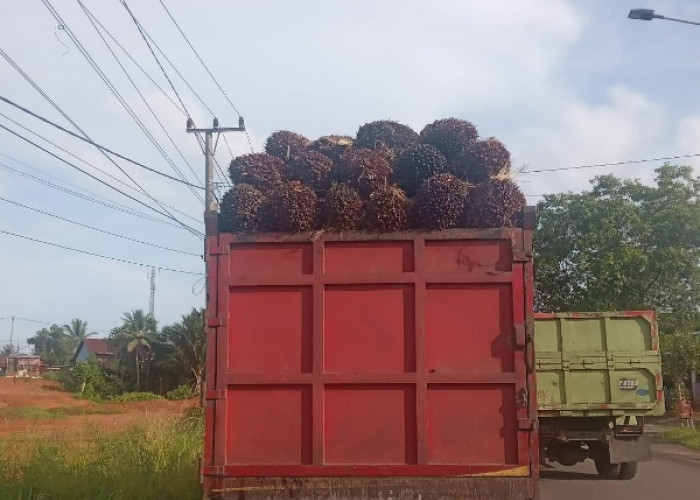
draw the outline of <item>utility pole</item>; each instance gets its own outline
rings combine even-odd
[[[151,266],[150,277],[150,286],[149,309],[149,315],[154,319],[155,292],[156,288],[156,271],[155,266]]]
[[[11,323],[10,340],[10,344],[13,344],[13,340],[14,326],[15,318],[13,315],[11,318]]]
[[[192,119],[188,117],[187,124],[187,133],[204,134],[205,176],[205,209],[204,213],[205,231],[207,236],[216,234],[217,230],[216,224],[218,205],[215,200],[214,193],[214,178],[213,173],[214,156],[220,135],[226,132],[241,132],[246,130],[243,117],[239,117],[239,122],[238,127],[219,127],[218,119],[214,118],[212,128],[196,128]],[[216,141],[213,140],[213,134],[216,134]]]

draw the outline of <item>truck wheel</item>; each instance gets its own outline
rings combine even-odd
[[[621,464],[611,464],[607,456],[603,458],[598,458],[594,460],[596,470],[598,474],[601,478],[608,479],[618,479],[620,475]]]
[[[623,480],[629,480],[635,477],[638,467],[638,462],[628,462],[620,464],[620,468],[619,472],[618,479]]]

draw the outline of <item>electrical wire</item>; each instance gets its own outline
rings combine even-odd
[[[145,267],[155,267],[161,271],[165,271],[196,275],[202,275],[205,273],[157,266],[142,263],[96,253],[51,242],[11,232],[0,228],[0,233],[16,237],[22,239],[55,247],[83,254],[123,263]]]
[[[87,133],[73,120],[68,116],[58,104],[19,66],[5,51],[0,48],[0,54],[35,90],[51,104],[54,109],[58,112],[82,134],[88,139],[92,140]],[[166,217],[178,223],[181,223],[168,211],[136,181],[127,173],[104,151],[100,151],[107,160],[123,173],[147,196],[160,206],[166,214]]]
[[[164,0],[158,0],[168,16],[176,27],[197,58],[212,80],[221,92],[224,97],[239,117],[241,117],[241,114],[211,71],[199,54],[174,17],[163,1]],[[251,151],[254,152],[252,142],[247,130],[245,132]],[[233,159],[233,152],[225,137],[225,142]]]
[[[79,187],[74,186],[93,195],[93,197],[74,191],[41,178],[11,167],[0,162],[0,168],[13,172],[38,183],[84,200],[130,215],[151,221],[182,229],[181,226],[170,221],[157,218],[140,211],[128,207],[115,201]],[[26,164],[1,153],[0,154],[26,166]],[[73,185],[65,181],[60,181],[69,185]]]
[[[53,157],[81,172],[113,190],[150,209],[163,216],[164,214],[146,203],[134,197],[94,175],[88,172],[74,164],[62,158],[36,143],[16,132],[1,124],[0,127],[5,130],[28,143],[43,151]],[[171,216],[172,219],[186,230],[199,237],[203,237],[204,234]]]
[[[166,136],[199,183],[201,184],[202,182],[174,140],[137,85],[101,32],[81,0],[78,0],[78,4],[80,5],[91,24],[124,74],[137,92],[142,101]]]
[[[692,154],[688,154],[662,157],[643,159],[632,160],[595,164],[581,165],[530,170],[523,170],[518,173],[522,174],[541,173],[558,171],[562,171],[582,169],[629,165],[636,164],[683,159],[696,158],[700,157],[700,153],[694,153]]]
[[[42,0],[42,2],[56,21],[64,26],[64,30],[71,40],[76,46],[91,67],[98,75],[103,82],[117,99],[127,113],[162,156],[171,167],[185,180],[185,177],[172,160],[124,98],[87,50],[53,6],[49,0]],[[203,205],[203,200],[197,191],[192,192],[200,201]],[[135,180],[119,167],[128,178],[137,185],[139,185]],[[158,202],[148,194],[156,203]]]
[[[160,249],[201,258],[203,255],[172,248],[140,240],[123,235],[115,233],[76,221],[48,212],[16,202],[0,196],[0,200],[22,208],[26,209],[66,222],[85,228],[115,237],[149,246]]]
[[[200,189],[205,189],[200,185],[194,184],[160,171],[112,150],[85,137],[81,136],[38,114],[24,107],[5,97],[0,94],[0,100],[33,117],[71,136],[117,157],[151,172],[176,182],[184,184],[188,186]],[[5,115],[0,113],[0,115],[18,124],[13,120]]]

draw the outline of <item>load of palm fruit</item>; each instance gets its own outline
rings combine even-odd
[[[412,207],[411,220],[414,227],[438,230],[458,227],[463,219],[466,199],[468,191],[468,186],[466,182],[449,173],[441,173],[428,178],[423,182],[416,195]]]
[[[356,147],[376,150],[381,151],[390,158],[395,158],[403,151],[419,143],[419,135],[409,127],[394,121],[386,120],[379,120],[362,125],[357,132],[355,143]]]
[[[409,200],[404,191],[400,188],[396,186],[383,187],[371,193],[366,204],[366,216],[365,223],[367,229],[385,232],[402,230],[408,228],[408,214]]]
[[[265,153],[248,154],[235,158],[230,165],[229,172],[233,187],[222,199],[219,223],[221,232],[294,232],[316,230],[336,231],[361,230],[386,232],[413,229],[486,228],[513,227],[521,224],[520,214],[525,204],[525,197],[511,178],[511,160],[509,150],[496,138],[480,139],[476,128],[471,122],[457,118],[443,118],[426,125],[418,135],[411,127],[389,120],[374,121],[359,127],[356,138],[342,135],[325,135],[311,142],[301,134],[285,130],[276,131],[266,140]]]
[[[425,179],[439,173],[445,172],[447,168],[447,161],[444,155],[432,146],[425,144],[421,144],[403,151],[399,156],[395,164],[394,171],[394,175],[398,183],[405,191],[409,196],[413,196]]]
[[[269,189],[278,184],[284,179],[283,175],[285,163],[282,159],[265,153],[254,153],[237,157],[231,162],[229,170],[230,177],[234,185],[240,183],[244,183],[263,190]]]
[[[358,192],[345,183],[335,183],[327,192],[325,197],[320,204],[319,222],[319,226],[324,229],[332,231],[337,231],[357,229],[361,227],[364,214],[363,202]]]
[[[268,137],[265,144],[265,151],[269,154],[285,160],[295,158],[306,150],[311,141],[302,135],[286,130],[281,130],[275,132]]]

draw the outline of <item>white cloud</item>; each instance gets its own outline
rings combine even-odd
[[[682,119],[678,126],[676,134],[676,139],[679,149],[678,154],[691,154],[700,153],[700,116],[690,116]],[[680,163],[694,166],[696,170],[700,169],[700,157],[679,160]]]

